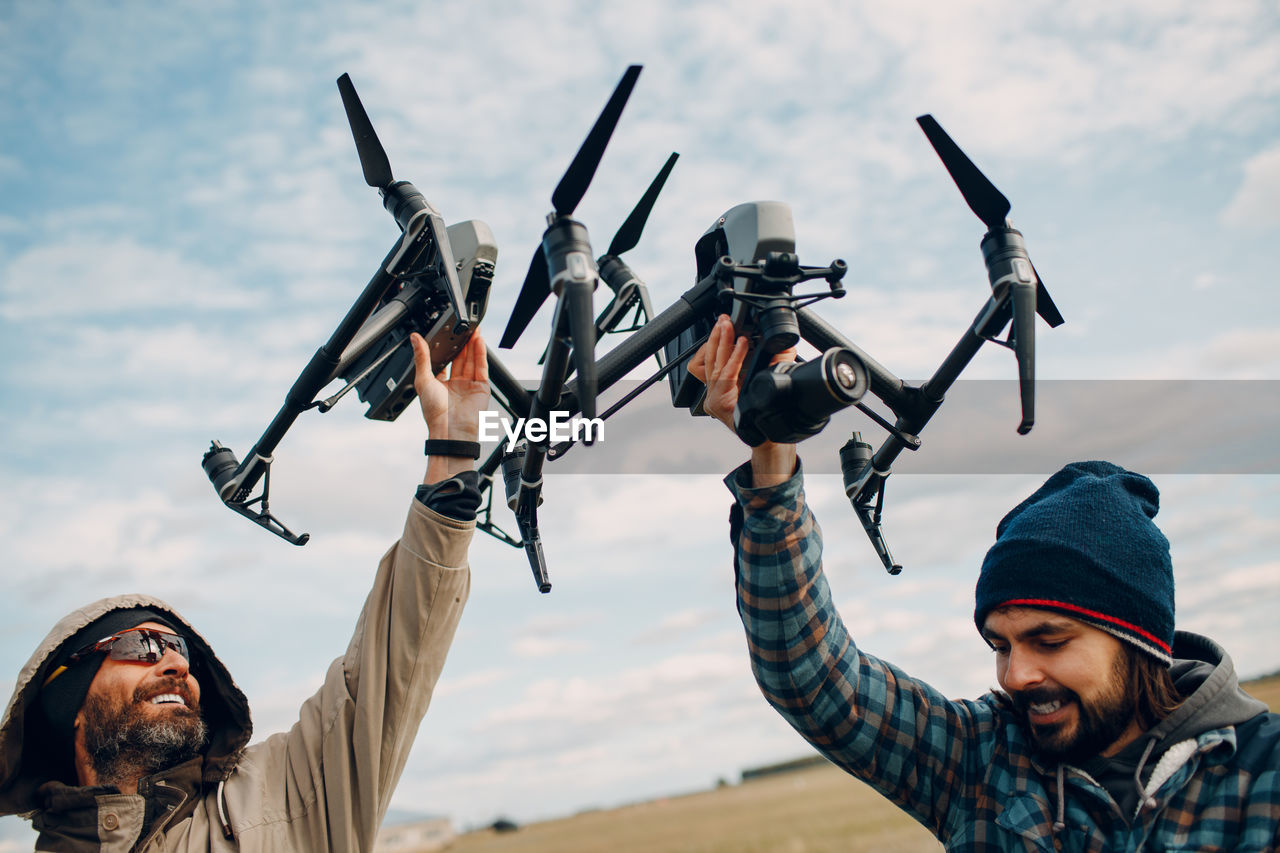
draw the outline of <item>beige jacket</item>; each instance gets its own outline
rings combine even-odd
[[[246,699],[205,642],[169,605],[144,595],[126,595],[94,603],[61,619],[22,670],[0,729],[0,813],[29,816],[41,834],[36,849],[62,851],[347,851],[370,850],[439,676],[470,588],[466,554],[474,524],[444,517],[414,500],[401,539],[384,556],[346,653],[331,664],[321,689],[305,703],[293,728],[249,747],[251,727]],[[76,788],[64,745],[50,741],[38,699],[48,663],[62,642],[106,611],[143,605],[166,613],[188,629],[188,636],[204,666],[197,672],[211,741],[204,757],[140,781],[137,795],[121,795],[112,788]]]

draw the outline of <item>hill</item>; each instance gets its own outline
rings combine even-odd
[[[527,825],[514,832],[477,831],[460,836],[450,850],[454,853],[739,853],[858,853],[862,851],[937,851],[943,849],[930,833],[867,786],[829,764],[765,776],[737,785]],[[1244,688],[1267,703],[1273,711],[1280,710],[1280,678],[1280,674],[1247,683]]]

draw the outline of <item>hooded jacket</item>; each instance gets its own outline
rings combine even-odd
[[[249,747],[252,730],[247,700],[207,643],[170,605],[145,595],[125,595],[96,602],[60,620],[22,669],[0,728],[0,813],[29,817],[39,834],[36,849],[55,851],[353,851],[371,848],[434,688],[470,588],[466,552],[475,523],[447,517],[414,500],[400,540],[383,556],[346,653],[331,663],[321,688],[303,704],[296,725]],[[209,741],[203,756],[140,780],[137,795],[120,794],[115,787],[77,787],[65,744],[52,739],[37,699],[58,648],[82,628],[109,611],[139,606],[151,608],[171,618],[191,644]]]
[[[857,649],[835,609],[821,566],[821,534],[803,498],[801,471],[779,486],[751,489],[745,465],[725,480],[737,499],[731,515],[739,610],[747,635],[753,672],[766,699],[805,738],[834,763],[871,785],[933,832],[950,850],[1185,851],[1280,849],[1280,718],[1240,690],[1230,659],[1211,640],[1181,631],[1175,637],[1173,675],[1185,698],[1177,710],[1112,759],[1095,759],[1086,767],[1040,764],[1021,722],[1002,699],[990,694],[975,701],[954,701],[897,668]]]

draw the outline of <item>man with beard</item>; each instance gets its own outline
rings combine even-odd
[[[248,747],[252,731],[247,701],[206,641],[168,604],[146,595],[123,595],[93,603],[61,619],[22,670],[0,729],[0,813],[29,817],[39,834],[36,849],[54,851],[354,851],[371,849],[447,653],[470,586],[466,556],[480,499],[476,470],[479,412],[487,406],[489,391],[484,343],[474,334],[450,368],[450,378],[433,376],[426,343],[414,334],[415,383],[429,435],[427,473],[411,505],[401,538],[384,556],[346,652],[332,664],[319,691],[304,703],[294,728]]]
[[[143,607],[111,611],[77,633],[57,657],[40,696],[43,713],[72,746],[78,782],[90,786],[112,785],[125,794],[136,794],[138,780],[197,757],[206,742],[208,731],[200,711],[198,681],[191,673],[187,640],[161,614]],[[85,643],[80,641],[105,634],[105,638]]]
[[[834,763],[872,785],[955,850],[1280,850],[1280,718],[1240,690],[1227,653],[1207,638],[1174,629],[1174,586],[1168,541],[1154,524],[1159,493],[1150,479],[1105,462],[1070,463],[1004,517],[982,566],[976,589],[975,623],[994,653],[1000,691],[973,701],[955,701],[856,647],[835,609],[821,565],[821,533],[804,500],[801,469],[795,446],[767,442],[752,448],[751,461],[725,478],[736,499],[731,513],[739,612],[746,629],[753,671],[765,697],[793,727]],[[747,344],[723,316],[689,368],[708,384],[706,410],[731,427]]]

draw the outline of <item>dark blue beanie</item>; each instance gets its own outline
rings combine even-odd
[[[1004,517],[997,528],[997,539],[985,557],[976,589],[975,623],[981,631],[989,612],[1003,606],[1024,606],[1060,612],[1103,629],[1169,665],[1174,632],[1174,587],[1169,542],[1152,521],[1159,508],[1159,493],[1152,480],[1107,462],[1091,461],[1068,464]]]

